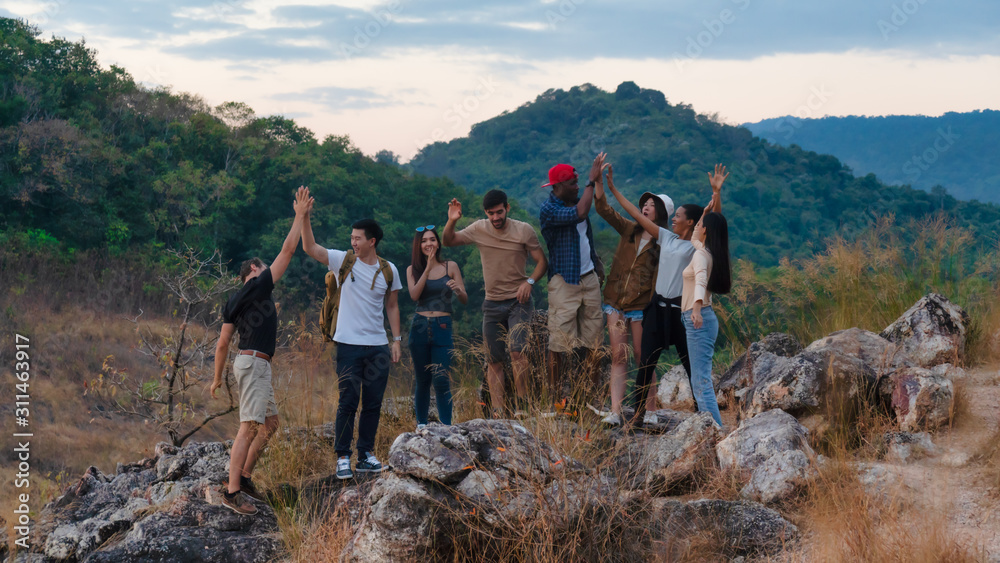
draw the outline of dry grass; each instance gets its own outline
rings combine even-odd
[[[798,562],[854,561],[878,563],[889,562],[981,562],[983,554],[977,546],[965,545],[948,533],[948,510],[922,511],[913,509],[905,499],[901,484],[884,484],[879,493],[869,490],[859,481],[857,469],[842,459],[831,461],[822,467],[819,478],[812,483],[805,498],[793,519],[798,522],[806,536],[807,549],[791,555],[790,560]]]
[[[995,495],[1000,496],[1000,428],[996,428],[991,434],[982,444],[976,454],[976,459],[983,465],[986,484]]]

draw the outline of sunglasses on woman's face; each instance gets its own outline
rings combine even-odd
[[[430,231],[434,229],[436,225],[428,225],[426,226],[417,227],[415,232],[421,233],[425,231]]]

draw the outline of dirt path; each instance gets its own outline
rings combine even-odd
[[[987,475],[987,468],[974,458],[996,434],[1000,418],[1000,370],[993,368],[972,370],[956,385],[965,387],[961,395],[967,402],[967,406],[957,419],[955,427],[934,433],[933,440],[940,452],[907,465],[908,473],[927,484],[909,489],[916,508],[939,511],[949,515],[947,522],[948,533],[968,546],[982,546],[987,561],[1000,563],[1000,491]]]

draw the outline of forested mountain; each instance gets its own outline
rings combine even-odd
[[[1000,110],[982,110],[965,113],[950,112],[938,117],[919,116],[829,117],[817,119],[803,119],[787,116],[745,124],[753,133],[774,143],[786,146],[794,144],[808,150],[835,155],[857,174],[875,173],[883,182],[907,185],[930,192],[938,185],[958,199],[1000,203],[1000,162],[996,157],[996,150],[1000,145]]]
[[[143,88],[122,68],[101,69],[94,52],[83,44],[60,39],[40,40],[38,30],[20,20],[0,19],[0,238],[16,233],[59,244],[68,255],[79,249],[122,254],[153,266],[168,248],[220,249],[232,268],[251,255],[274,258],[291,224],[293,192],[300,185],[309,185],[317,201],[313,216],[313,229],[321,245],[348,248],[351,223],[363,217],[375,217],[387,233],[378,250],[406,273],[415,226],[442,222],[450,197],[471,198],[471,194],[448,180],[407,175],[396,166],[377,163],[360,152],[346,137],[330,136],[319,142],[310,131],[283,117],[259,117],[247,105],[233,102],[211,107],[196,96]],[[300,251],[280,288],[285,304],[304,310],[320,297],[323,271]],[[478,257],[468,250],[450,252],[451,259],[474,261],[469,270],[478,270]],[[469,271],[470,295],[477,296],[481,276]]]
[[[731,226],[733,255],[764,265],[773,265],[782,257],[801,257],[813,253],[827,237],[836,233],[850,235],[870,225],[874,217],[894,213],[898,220],[926,217],[938,210],[959,215],[980,234],[993,234],[1000,225],[1000,207],[964,202],[943,194],[885,185],[872,174],[857,178],[835,157],[804,150],[796,146],[785,148],[754,136],[748,129],[720,124],[683,104],[670,104],[661,92],[641,88],[631,82],[622,83],[613,94],[587,84],[565,90],[549,90],[516,110],[474,125],[468,137],[427,146],[409,163],[414,171],[431,176],[444,176],[481,194],[490,188],[503,188],[534,214],[549,192],[539,187],[547,181],[547,169],[560,161],[586,171],[594,155],[605,150],[614,166],[616,181],[630,199],[636,200],[643,190],[669,194],[676,203],[705,203],[711,195],[706,173],[719,161],[733,171],[724,189],[724,209]],[[598,218],[594,225],[607,229]]]

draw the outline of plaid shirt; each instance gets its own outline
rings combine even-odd
[[[540,223],[542,233],[547,245],[549,259],[547,274],[549,279],[556,274],[561,275],[566,283],[576,285],[580,284],[581,272],[580,240],[577,224],[582,221],[586,221],[586,235],[590,244],[591,259],[596,269],[600,263],[595,252],[591,225],[588,218],[580,219],[575,205],[569,205],[552,195],[542,205],[540,211]]]

